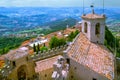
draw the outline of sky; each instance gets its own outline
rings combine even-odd
[[[82,7],[83,5],[83,0],[0,0],[0,7]],[[86,7],[90,6],[93,2],[94,6],[98,7],[102,7],[103,3],[103,0],[84,0],[84,3]],[[105,7],[120,7],[120,0],[104,0],[105,3]]]

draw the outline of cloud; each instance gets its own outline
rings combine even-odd
[[[74,6],[82,6],[83,5],[82,2],[83,4],[83,0],[5,0],[0,0],[0,6],[19,6],[17,7],[21,6],[19,7],[24,6],[22,7],[29,6],[43,6],[50,7],[48,6],[53,7],[58,7],[71,6],[69,7]],[[94,2],[95,6],[102,6],[102,0],[85,0],[84,1],[85,1],[85,6],[89,6],[92,2],[93,4]],[[119,6],[120,5],[120,1],[118,0],[113,0],[115,1],[111,0],[103,0],[105,1],[105,5],[108,6]]]

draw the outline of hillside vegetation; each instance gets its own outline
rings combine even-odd
[[[68,18],[64,20],[57,20],[46,24],[47,27],[48,25],[50,29],[40,29],[42,28],[36,29],[38,28],[29,30],[22,31],[22,33],[32,33],[33,32],[37,34],[42,34],[40,33],[48,34],[56,31],[65,29],[67,27],[65,26],[69,24],[70,28],[71,27],[76,24],[76,20],[72,18]],[[8,52],[9,50],[14,49],[20,46],[22,42],[26,40],[31,38],[32,37],[27,38],[29,37],[18,37],[20,38],[16,37],[0,37],[0,54],[4,54]]]
[[[23,37],[22,38],[12,37],[1,37],[0,40],[0,53],[1,55],[7,53],[9,50],[14,49],[20,46],[22,42],[30,38],[25,37],[27,38]]]
[[[120,40],[120,39],[114,36],[108,28],[106,26],[105,35],[105,44],[107,47],[108,48],[115,54],[115,51],[117,53],[117,57],[120,57],[120,42],[119,44]]]
[[[37,34],[42,34],[40,33],[44,34],[48,34],[56,31],[65,29],[68,24],[69,24],[69,27],[71,27],[75,25],[77,21],[76,19],[70,18],[64,18],[66,19],[61,19],[54,21],[49,22],[42,25],[40,26],[42,27],[38,26],[37,28],[32,28],[34,29],[20,31],[19,33],[33,33],[33,32]]]

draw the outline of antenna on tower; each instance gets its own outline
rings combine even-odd
[[[83,1],[83,15],[85,15],[84,12],[84,0]]]
[[[90,7],[91,7],[93,15],[95,13],[94,10],[94,4],[92,3]]]
[[[103,15],[104,13],[104,0],[103,1]]]

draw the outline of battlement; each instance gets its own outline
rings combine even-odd
[[[54,56],[61,54],[63,54],[63,52],[67,47],[67,45],[64,45],[62,46],[50,49],[48,51],[38,52],[38,54],[34,53],[34,54],[30,56],[29,54],[28,56],[28,62],[30,60],[34,61],[38,61],[44,59]],[[6,58],[5,60],[5,64],[3,68],[1,69],[0,70],[0,78],[4,78],[8,76],[12,71],[13,70],[15,69],[15,66],[13,66],[13,61],[10,60]]]
[[[54,56],[61,54],[63,54],[63,51],[69,46],[66,45],[64,45],[62,46],[50,49],[48,51],[38,52],[38,54],[36,54],[36,53],[30,56],[30,60],[31,59],[34,61],[38,61],[39,60],[48,58]]]

